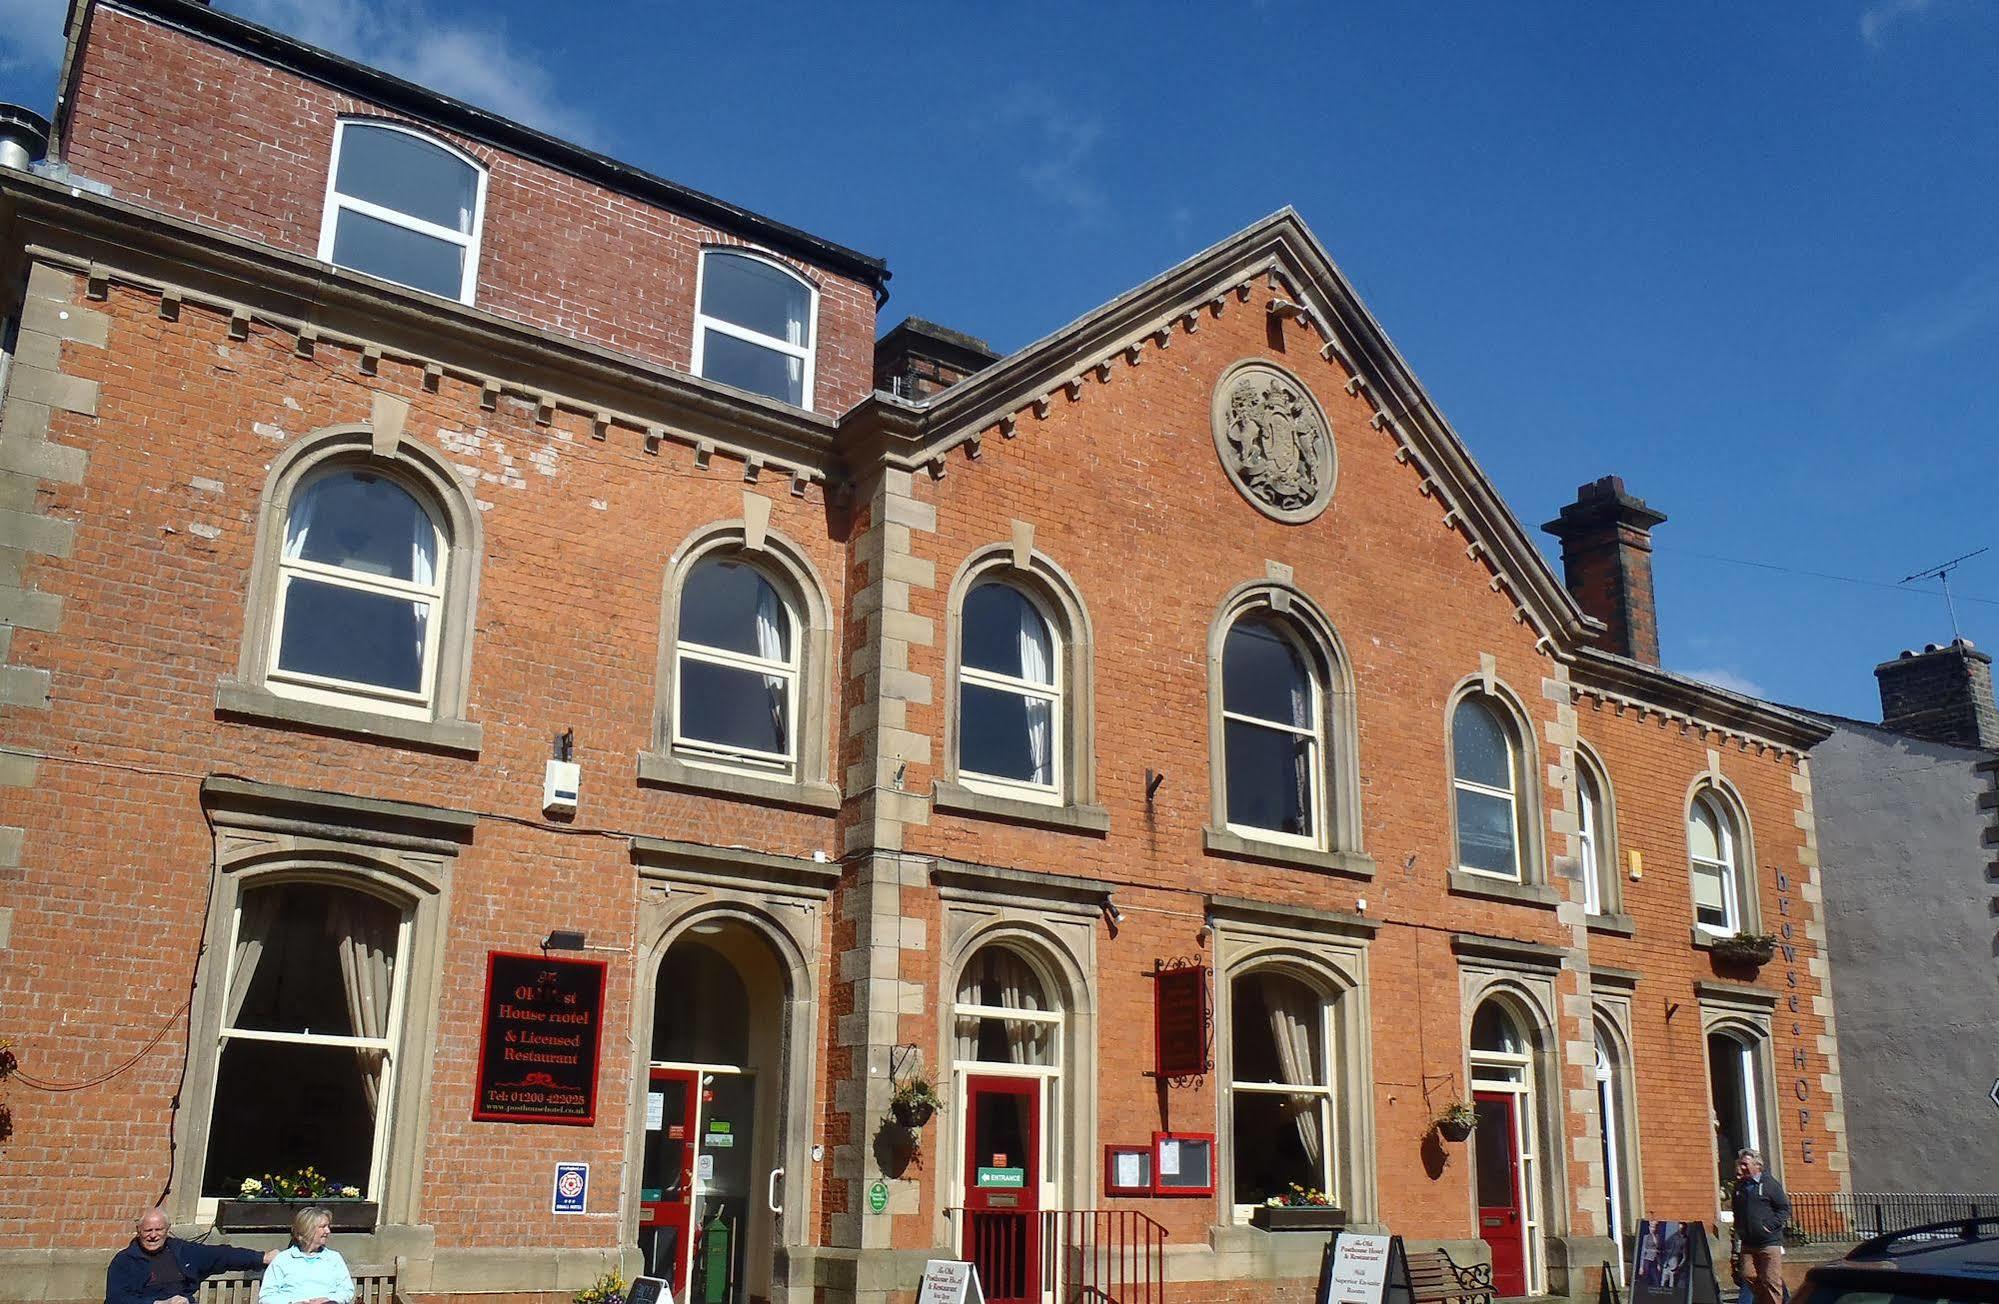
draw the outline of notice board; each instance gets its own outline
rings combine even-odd
[[[475,1120],[588,1126],[594,1122],[605,970],[603,961],[555,959],[543,955],[491,952],[489,965],[473,1116]]]

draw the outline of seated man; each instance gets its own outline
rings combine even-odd
[[[225,1245],[211,1246],[170,1237],[168,1219],[160,1208],[149,1209],[138,1219],[134,1241],[113,1258],[107,1270],[105,1304],[192,1304],[202,1280],[219,1271],[260,1269],[269,1264],[279,1251],[262,1252]]]

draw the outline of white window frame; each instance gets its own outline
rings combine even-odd
[[[278,539],[276,594],[264,678],[268,690],[282,697],[352,707],[358,697],[376,713],[414,719],[431,719],[449,564],[449,548],[423,490],[378,468],[336,464],[299,480],[290,495]],[[290,586],[295,579],[304,579],[371,594],[427,604],[419,690],[413,692],[364,682],[283,669],[280,664]],[[320,480],[358,471],[388,479],[406,494],[430,523],[433,533],[433,581],[429,586],[307,560],[286,558],[292,506]]]
[[[391,1113],[395,1087],[396,1047],[402,1033],[413,935],[413,910],[346,883],[323,884],[314,879],[290,878],[249,886],[238,897],[230,926],[221,992],[232,990],[243,916],[242,897],[252,891],[282,892],[308,886],[330,886],[333,890],[367,895],[400,911],[395,962],[391,967],[391,1002],[383,1038],[231,1028],[226,1009],[217,1030],[216,1075],[219,1082],[221,1058],[231,1040],[375,1050],[383,1057],[369,1165],[361,1199],[380,1200],[384,1162],[394,1121]],[[213,1223],[221,1197],[201,1195],[197,1215],[203,1223]],[[217,1092],[211,1084],[208,1103],[210,1136],[216,1127]]]
[[[1325,787],[1325,687],[1310,645],[1300,638],[1287,620],[1259,608],[1244,613],[1232,622],[1222,641],[1222,670],[1218,682],[1222,731],[1220,742],[1224,826],[1229,832],[1262,842],[1320,850],[1327,846],[1327,807]],[[1308,762],[1311,835],[1290,834],[1280,830],[1226,821],[1230,768],[1227,725],[1232,721],[1308,739]],[[1304,728],[1227,709],[1226,703],[1226,660],[1228,635],[1245,622],[1261,623],[1273,629],[1298,656],[1309,686],[1308,726]]]
[[[772,591],[789,625],[789,656],[785,662],[698,643],[681,636],[676,641],[673,664],[674,686],[671,743],[674,753],[688,764],[713,769],[748,770],[761,774],[793,775],[797,772],[800,742],[799,685],[803,653],[804,626],[797,606],[788,596],[784,585],[763,569],[737,556],[721,555],[699,559],[686,575],[689,581],[702,565],[728,563],[746,566]],[[680,669],[688,659],[783,679],[785,690],[787,752],[776,753],[689,737],[682,732],[682,709],[687,696]],[[683,579],[674,600],[684,608],[688,585]]]
[[[1217,1178],[1227,1182],[1229,1204],[1235,1224],[1247,1224],[1257,1205],[1236,1202],[1234,1093],[1240,1092],[1294,1096],[1310,1095],[1318,1098],[1321,1132],[1321,1180],[1318,1187],[1334,1206],[1342,1206],[1336,1150],[1341,1137],[1336,1128],[1338,1114],[1334,1067],[1334,1003],[1317,984],[1284,969],[1266,964],[1237,971],[1229,980],[1230,1024],[1232,1031],[1236,1022],[1236,983],[1271,971],[1304,985],[1318,1001],[1320,1062],[1316,1067],[1321,1081],[1310,1086],[1249,1081],[1237,1077],[1231,1038],[1227,1109],[1230,1172]]]
[[[1732,815],[1714,796],[1711,791],[1705,789],[1694,797],[1688,813],[1689,854],[1693,874],[1712,873],[1720,879],[1724,918],[1720,926],[1700,920],[1698,901],[1694,903],[1696,929],[1716,937],[1733,936],[1742,929],[1738,843]],[[1719,859],[1711,860],[1693,854],[1693,825],[1703,805],[1714,818]]]
[[[1520,742],[1506,712],[1501,711],[1490,698],[1477,694],[1468,694],[1453,704],[1450,723],[1452,737],[1451,762],[1453,788],[1457,792],[1480,794],[1505,800],[1510,814],[1512,872],[1508,874],[1464,864],[1462,831],[1458,809],[1453,809],[1453,848],[1458,870],[1463,873],[1514,883],[1524,883],[1522,851],[1523,835],[1520,816]],[[1498,727],[1505,742],[1509,787],[1500,789],[1461,777],[1455,739],[1457,713],[1468,706],[1484,711]]]
[[[1026,1079],[1038,1081],[1041,1140],[1039,1193],[1042,1209],[1060,1208],[1066,1141],[1061,1112],[1061,1087],[1065,1067],[1067,1010],[1057,1007],[1038,1011],[960,1002],[955,997],[956,986],[962,985],[965,970],[976,963],[987,947],[998,946],[1020,960],[1033,975],[1045,1000],[1054,1002],[1054,991],[1039,967],[1020,951],[1001,942],[988,942],[972,951],[958,973],[946,1036],[947,1044],[955,1048],[960,1018],[988,1018],[1046,1025],[1051,1029],[1049,1045],[1051,1064],[1039,1064],[990,1061],[952,1057],[952,1100],[955,1104],[954,1148],[948,1185],[951,1206],[962,1209],[965,1196],[964,1178],[970,1108],[967,1080],[971,1076]],[[963,1230],[954,1217],[953,1244],[958,1243]]]
[[[1775,1137],[1765,1133],[1766,1101],[1762,1088],[1763,1076],[1759,1056],[1770,1043],[1766,1035],[1753,1035],[1737,1026],[1708,1027],[1703,1042],[1708,1054],[1710,1076],[1724,1071],[1738,1080],[1742,1100],[1745,1143],[1766,1157],[1766,1170],[1772,1167],[1771,1156],[1776,1152]],[[1728,1044],[1733,1063],[1725,1066],[1713,1063],[1713,1042],[1718,1039]],[[1718,1155],[1717,1172],[1733,1172],[1735,1154]],[[1725,1223],[1733,1223],[1733,1210],[1723,1201],[1719,1217]],[[1716,1116],[1717,1131],[1721,1120]]]
[[[447,243],[460,246],[464,251],[461,287],[456,300],[470,306],[475,300],[489,172],[478,160],[433,135],[398,123],[371,118],[342,118],[336,121],[326,185],[317,259],[334,266],[333,251],[339,213],[345,209]],[[349,125],[398,132],[436,148],[469,166],[475,174],[475,201],[470,233],[463,233],[390,208],[344,194],[337,189],[337,178],[346,132]],[[345,268],[383,281],[389,279],[361,269]]]
[[[1600,786],[1585,763],[1578,761],[1576,768],[1578,819],[1578,838],[1586,915],[1597,916],[1605,914],[1604,887],[1602,879],[1600,823],[1602,811],[1602,795]]]
[[[1625,1209],[1623,1135],[1624,1120],[1615,1060],[1602,1029],[1596,1029],[1594,1075],[1597,1090],[1600,1128],[1605,1167],[1606,1220],[1605,1234],[1620,1247],[1613,1269],[1617,1282],[1623,1285],[1625,1275],[1622,1248],[1627,1213]]]
[[[693,338],[690,365],[691,374],[704,377],[705,334],[711,329],[740,340],[802,361],[800,408],[813,411],[815,392],[815,357],[819,334],[818,317],[820,294],[817,286],[782,261],[756,250],[742,247],[708,247],[701,251],[695,288]],[[702,308],[708,262],[712,256],[740,257],[768,265],[803,286],[807,293],[807,345],[801,346],[706,314]],[[764,395],[776,401],[786,402],[776,396]]]
[[[1479,1091],[1513,1095],[1513,1139],[1518,1159],[1516,1198],[1521,1208],[1523,1253],[1529,1295],[1542,1294],[1545,1267],[1542,1253],[1539,1165],[1537,1142],[1535,1075],[1531,1035],[1515,1010],[1500,1007],[1529,1048],[1526,1052],[1512,1053],[1468,1048],[1468,1078],[1474,1094]]]
[[[1025,589],[1001,579],[981,579],[965,592],[967,603],[978,589],[991,585],[1007,588],[1033,607],[1048,632],[1051,683],[1045,684],[974,667],[965,661],[962,635],[959,641],[959,685],[958,720],[959,780],[967,789],[1055,806],[1064,803],[1065,686],[1063,670],[1067,653],[1061,627],[1041,601]],[[981,773],[964,766],[965,716],[962,689],[968,684],[1050,703],[1050,783],[1044,785]],[[959,618],[962,627],[964,603],[960,603]]]

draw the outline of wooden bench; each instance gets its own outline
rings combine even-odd
[[[201,1284],[195,1304],[257,1304],[260,1293],[262,1271],[230,1271],[211,1275]],[[356,1285],[356,1304],[396,1304],[396,1271],[394,1266],[350,1264],[349,1269]]]
[[[1406,1255],[1411,1281],[1413,1298],[1419,1304],[1492,1304],[1494,1297],[1490,1264],[1458,1266],[1444,1250],[1408,1251]]]

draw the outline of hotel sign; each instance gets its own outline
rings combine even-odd
[[[590,1126],[594,1121],[605,969],[602,961],[553,959],[544,955],[491,952],[473,1114],[474,1120]]]

